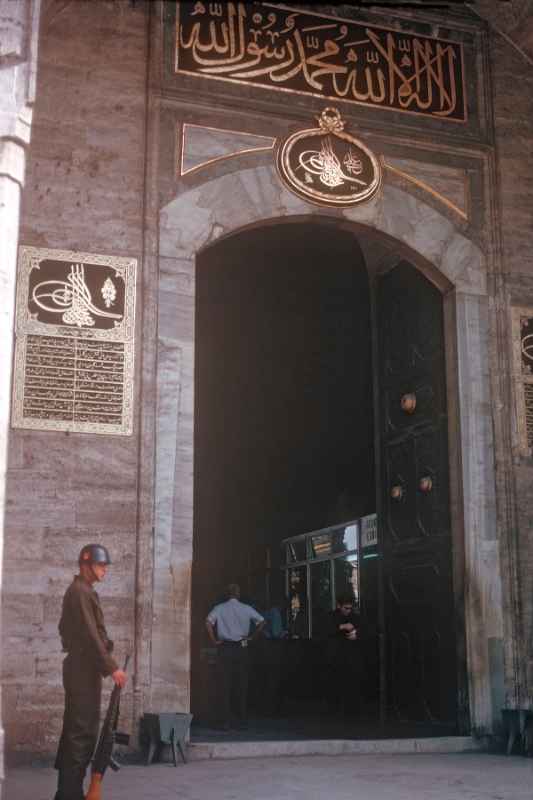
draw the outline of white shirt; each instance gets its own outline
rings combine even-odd
[[[229,600],[214,607],[207,617],[207,621],[213,625],[217,625],[217,639],[224,641],[239,641],[249,636],[250,630],[250,623],[253,622],[257,624],[265,620],[255,609],[248,605],[241,602],[235,598],[230,598]]]

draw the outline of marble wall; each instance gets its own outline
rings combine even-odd
[[[0,269],[1,308],[0,313],[0,381],[2,388],[0,395],[0,593],[4,593],[3,562],[5,534],[6,484],[10,419],[10,391],[11,385],[17,250],[19,231],[21,194],[25,178],[26,152],[31,136],[32,108],[35,98],[35,79],[37,64],[40,12],[40,0],[15,5],[7,0],[0,0],[0,240],[2,244],[2,257]],[[2,713],[0,709],[0,798],[4,776],[4,729]]]
[[[77,556],[84,543],[100,541],[110,549],[114,563],[100,591],[110,635],[114,639],[119,660],[135,645],[135,598],[137,555],[139,443],[139,381],[135,387],[135,430],[129,437],[76,434],[12,429],[10,438],[3,593],[3,656],[2,673],[7,749],[19,753],[52,752],[56,746],[62,718],[61,647],[57,630],[62,596],[77,568]],[[147,10],[144,3],[133,4],[120,0],[116,2],[43,3],[33,135],[22,202],[19,243],[133,257],[139,259],[137,342],[142,334],[142,274],[147,41]],[[130,681],[122,708],[125,719],[131,719],[134,681]]]
[[[165,42],[171,41],[173,3],[95,0],[66,3],[49,0],[41,16],[41,44],[33,135],[23,199],[19,241],[24,244],[136,257],[139,263],[134,433],[130,438],[12,430],[10,440],[3,595],[3,684],[8,744],[18,752],[53,752],[61,722],[60,648],[57,631],[61,597],[74,571],[78,550],[87,541],[100,540],[111,549],[115,563],[100,591],[108,624],[120,656],[129,648],[136,654],[123,712],[130,727],[143,710],[189,709],[190,677],[190,598],[193,543],[194,321],[196,253],[219,237],[251,225],[323,216],[354,231],[370,261],[380,248],[402,253],[451,285],[450,376],[456,391],[458,499],[454,507],[456,527],[464,529],[466,626],[472,724],[480,735],[494,729],[502,703],[520,701],[522,648],[533,627],[531,523],[533,512],[528,490],[533,461],[517,457],[512,428],[513,396],[507,360],[511,342],[506,316],[511,303],[533,302],[533,272],[529,193],[533,167],[524,156],[531,148],[532,78],[508,44],[494,36],[490,45],[494,81],[479,90],[484,98],[471,132],[419,123],[359,108],[351,116],[388,166],[382,194],[357,209],[323,211],[284,190],[273,165],[272,140],[310,122],[319,105],[317,98],[266,97],[247,88],[242,96],[195,90],[188,79],[177,81],[165,69]],[[181,154],[179,144],[184,121],[191,149]],[[228,131],[219,135],[198,132],[202,126]],[[495,113],[495,140],[492,135],[490,85]]]
[[[521,702],[530,705],[533,680],[533,507],[530,487],[533,481],[533,458],[520,455],[516,421],[515,388],[513,384],[510,353],[512,349],[509,306],[533,307],[533,233],[531,200],[533,185],[533,165],[531,157],[533,150],[533,70],[505,39],[496,34],[492,37],[490,53],[493,79],[492,93],[493,97],[497,162],[498,198],[501,217],[502,279],[500,293],[504,316],[501,325],[505,332],[501,352],[494,357],[499,373],[506,377],[506,390],[497,414],[508,418],[514,423],[507,442],[507,452],[501,454],[499,461],[499,486],[505,486],[514,499],[505,519],[500,519],[500,532],[504,526],[511,526],[515,534],[509,544],[510,549],[508,570],[517,587],[509,591],[503,601],[511,607],[517,622],[515,635],[524,645],[517,650],[509,649],[506,654],[507,670],[513,672]]]

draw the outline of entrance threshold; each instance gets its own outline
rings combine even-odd
[[[479,752],[484,750],[487,745],[483,741],[470,736],[443,736],[439,737],[363,740],[349,740],[337,739],[321,740],[257,741],[191,742],[188,746],[188,753],[190,760],[229,759],[261,757],[300,756],[311,755],[328,755],[411,754],[416,753],[423,754]]]

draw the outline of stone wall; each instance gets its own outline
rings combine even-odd
[[[2,257],[0,269],[0,284],[2,291],[0,318],[0,381],[3,389],[0,395],[0,592],[3,588],[3,552],[5,525],[6,481],[10,419],[10,391],[11,383],[17,250],[19,230],[21,193],[25,176],[26,153],[31,134],[32,108],[35,98],[35,78],[37,65],[40,13],[40,0],[33,0],[15,5],[7,0],[0,0],[0,240],[2,244]],[[2,714],[0,712],[0,797],[4,776],[4,731]]]
[[[499,366],[508,379],[509,389],[505,405],[500,412],[514,419],[515,411],[511,364],[511,335],[508,306],[519,306],[533,308],[533,233],[531,199],[533,190],[533,70],[513,47],[499,35],[494,34],[491,42],[497,171],[502,232],[503,290],[507,311],[507,333],[506,350],[500,355],[503,363]],[[499,481],[511,480],[516,499],[515,515],[511,522],[514,526],[516,535],[515,546],[518,565],[515,574],[519,581],[519,591],[514,601],[516,612],[523,615],[520,633],[525,644],[521,656],[527,661],[528,675],[521,676],[523,701],[528,702],[533,681],[533,503],[530,488],[533,481],[533,458],[520,456],[515,425],[508,458],[501,466]],[[514,602],[512,597],[504,602]]]
[[[126,726],[143,710],[188,709],[190,658],[190,586],[193,527],[194,334],[195,255],[204,244],[247,225],[323,213],[283,189],[273,167],[271,151],[242,153],[202,169],[202,162],[240,136],[265,137],[260,145],[309,122],[323,104],[315,98],[266,98],[255,91],[196,93],[193,82],[170,77],[163,46],[171,40],[173,5],[124,0],[48,1],[43,12],[37,100],[20,231],[22,244],[135,257],[139,260],[134,434],[122,437],[11,430],[4,582],[4,694],[8,744],[19,751],[51,753],[56,744],[62,715],[61,656],[57,632],[61,597],[72,576],[80,547],[90,540],[108,545],[115,562],[100,590],[108,624],[120,658],[128,648],[137,655],[123,706]],[[388,165],[383,195],[357,210],[324,212],[356,230],[370,253],[373,234],[443,273],[455,288],[456,380],[460,413],[458,468],[463,499],[455,509],[465,530],[465,597],[473,725],[480,732],[490,731],[498,717],[504,682],[502,656],[506,657],[509,699],[513,699],[521,605],[526,609],[525,630],[529,636],[533,623],[530,578],[533,553],[530,532],[533,509],[526,496],[533,460],[512,461],[509,418],[512,396],[506,353],[510,347],[506,300],[533,303],[533,263],[528,195],[533,169],[525,156],[531,146],[532,75],[524,78],[524,65],[506,43],[496,38],[492,44],[497,156],[503,226],[503,251],[499,245],[489,106],[480,102],[481,113],[468,134],[439,123],[437,127],[358,107],[349,113]],[[179,176],[177,143],[183,122],[204,126],[203,141],[196,128],[193,172]],[[237,131],[214,144],[210,126]],[[513,576],[519,560],[523,594]],[[167,13],[167,33],[157,26]]]
[[[136,414],[133,436],[121,437],[15,430],[11,432],[7,500],[7,535],[4,568],[4,608],[3,675],[7,748],[50,753],[56,745],[62,716],[61,653],[57,630],[62,595],[76,570],[77,554],[84,543],[98,541],[108,547],[115,562],[100,590],[109,630],[119,659],[134,645],[139,424]],[[139,258],[138,281],[142,282],[144,171],[148,11],[144,3],[81,0],[73,3],[47,2],[42,13],[37,99],[34,115],[34,135],[27,168],[27,182],[23,200],[19,243]],[[133,681],[129,684],[123,705],[124,717],[131,718]],[[141,337],[143,295],[138,292],[137,343]],[[139,407],[138,379],[135,388],[135,410]]]

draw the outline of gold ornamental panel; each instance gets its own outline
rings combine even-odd
[[[277,169],[283,181],[291,191],[311,202],[321,205],[341,207],[353,206],[372,197],[380,187],[382,174],[380,161],[363,143],[344,131],[345,124],[338,110],[333,108],[326,108],[318,119],[319,127],[298,131],[280,142],[277,151]]]
[[[122,435],[131,435],[133,423],[133,390],[136,260],[131,258],[22,246],[19,250],[17,286],[15,355],[12,424],[19,428]]]
[[[265,2],[179,2],[177,6],[175,72],[210,80],[252,85],[266,90],[309,95],[337,102],[345,102],[460,123],[467,122],[467,110],[463,48],[460,42],[319,14],[300,8]]]
[[[533,308],[514,307],[512,311],[513,363],[519,444],[519,448],[522,455],[529,456],[533,455]]]

